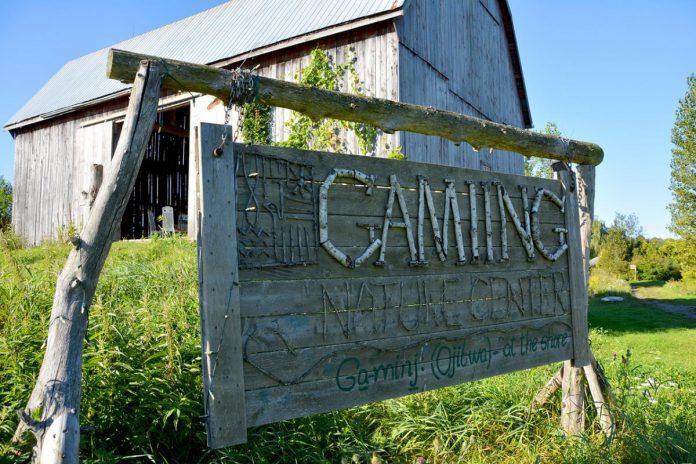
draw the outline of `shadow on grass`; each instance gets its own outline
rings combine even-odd
[[[676,307],[676,311],[671,308],[667,308],[668,312],[683,312],[688,313],[692,319],[696,313],[696,299],[693,294],[675,291],[663,291],[659,290],[655,292],[649,289],[659,289],[665,287],[665,282],[655,281],[643,281],[631,283],[632,292],[637,299],[652,303],[668,305]],[[647,289],[642,293],[641,289]]]
[[[658,332],[677,328],[696,329],[696,320],[668,313],[640,301],[628,295],[620,295],[627,299],[621,302],[602,302],[599,297],[591,298],[589,302],[589,324],[591,328],[601,328],[618,333],[635,332]]]
[[[646,287],[662,287],[664,286],[666,282],[664,281],[660,281],[655,280],[651,281],[637,281],[631,282],[631,288]]]

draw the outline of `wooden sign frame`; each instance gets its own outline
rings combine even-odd
[[[201,124],[199,164],[200,205],[199,222],[199,271],[205,408],[209,447],[217,448],[246,442],[247,427],[348,407],[569,359],[577,365],[588,365],[587,299],[580,244],[577,201],[573,174],[565,172],[558,181],[375,158],[235,144],[227,126]]]

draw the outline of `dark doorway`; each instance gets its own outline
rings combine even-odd
[[[142,165],[138,174],[133,191],[123,217],[121,225],[121,239],[134,239],[148,237],[162,229],[162,209],[167,206],[173,208],[174,228],[177,232],[186,233],[188,226],[188,191],[190,106],[159,112]],[[122,128],[122,123],[114,127],[114,136],[117,140]]]

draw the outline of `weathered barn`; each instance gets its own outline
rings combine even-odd
[[[532,126],[510,11],[505,0],[232,0],[216,7],[117,44],[113,48],[229,68],[258,66],[258,74],[290,80],[306,65],[311,50],[322,47],[339,64],[354,55],[355,69],[364,94],[441,108],[521,127]],[[73,225],[79,228],[86,220],[101,170],[108,166],[124,117],[130,87],[105,78],[107,48],[68,62],[5,125],[15,139],[15,185],[13,226],[31,244],[55,237],[60,229]],[[121,228],[123,239],[148,235],[154,215],[160,216],[163,206],[173,206],[176,228],[195,235],[195,223],[186,219],[195,215],[195,150],[198,125],[202,122],[224,122],[224,105],[208,96],[163,93],[159,117]],[[373,155],[382,157],[388,147],[400,147],[410,160],[521,174],[522,156],[486,150],[477,152],[465,144],[457,145],[440,138],[408,133],[381,134]],[[276,108],[274,112],[273,139],[285,140],[290,112]],[[358,152],[355,137],[347,136],[347,151]],[[235,111],[229,123],[236,124]]]

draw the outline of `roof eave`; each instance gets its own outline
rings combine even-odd
[[[502,15],[504,29],[508,43],[508,51],[513,66],[518,96],[521,106],[522,118],[524,127],[528,129],[533,127],[533,123],[526,88],[516,37],[513,24],[511,11],[507,0],[499,0],[499,3]]]
[[[129,88],[94,99],[74,105],[46,113],[24,120],[8,124],[6,124],[3,128],[8,131],[14,131],[30,125],[36,124],[42,122],[61,116],[104,102],[110,101],[115,99],[129,95],[130,90]]]
[[[389,20],[403,15],[403,11],[402,7],[398,7],[397,9],[362,18],[357,20],[335,25],[306,34],[301,35],[243,53],[238,55],[213,62],[208,64],[213,66],[224,67],[247,59],[282,50],[306,43],[335,35],[348,30],[356,29]]]

